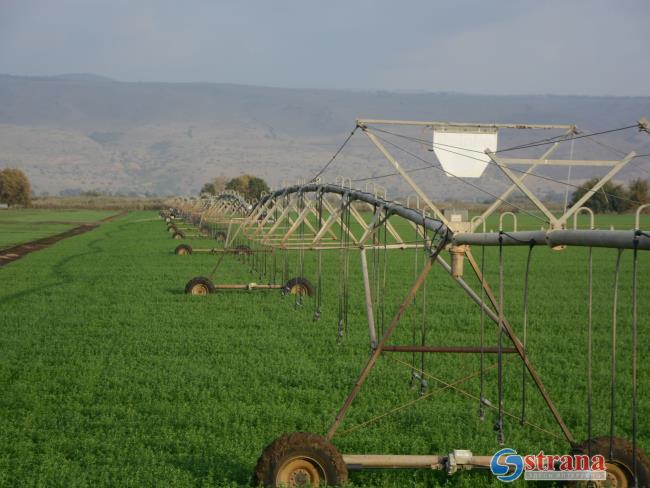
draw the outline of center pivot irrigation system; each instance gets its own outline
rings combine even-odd
[[[233,224],[246,216],[253,206],[235,191],[225,191],[216,196],[205,195],[200,198],[174,199],[170,202],[171,207],[161,214],[167,223],[167,229],[175,240],[180,240],[188,237],[197,238],[211,238],[219,242],[228,241],[228,235]],[[175,252],[180,255],[189,254],[193,252],[220,252],[217,248],[198,249],[194,250],[190,247],[181,245],[176,248]]]
[[[370,355],[324,436],[301,432],[282,435],[265,448],[254,472],[253,483],[266,486],[337,485],[347,480],[349,470],[388,468],[418,468],[457,471],[489,467],[492,456],[479,456],[466,449],[435,455],[341,454],[332,443],[362,387],[380,360],[386,358],[406,366],[421,383],[422,399],[438,391],[452,391],[479,402],[481,417],[488,408],[496,413],[495,428],[499,445],[505,442],[505,418],[515,418],[522,424],[544,431],[524,417],[526,383],[534,386],[557,425],[558,431],[573,453],[605,456],[607,480],[591,481],[591,486],[650,486],[650,462],[638,445],[638,282],[639,256],[650,248],[650,233],[641,229],[639,215],[647,205],[638,207],[635,230],[594,230],[593,220],[590,230],[575,229],[577,214],[591,211],[583,205],[637,155],[633,151],[616,160],[552,159],[561,143],[599,134],[581,134],[574,125],[482,124],[381,120],[357,120],[356,129],[362,131],[415,193],[415,205],[391,201],[376,187],[355,190],[350,179],[338,178],[335,184],[324,183],[320,177],[327,166],[310,182],[279,189],[264,196],[229,228],[227,243],[245,242],[253,254],[286,256],[289,251],[297,252],[298,277],[303,277],[305,253],[312,252],[316,259],[314,319],[320,318],[322,294],[322,252],[340,252],[338,338],[348,328],[349,267],[351,251],[358,251],[362,276]],[[527,342],[529,269],[534,248],[542,245],[559,251],[570,245],[588,248],[586,289],[589,298],[586,322],[587,336],[587,440],[577,440],[552,399],[529,355]],[[617,314],[612,318],[610,430],[606,436],[595,436],[592,431],[593,299],[593,248],[618,249],[613,290],[615,309],[620,289],[621,257],[625,249],[631,254],[631,385],[630,404],[631,440],[616,437],[617,422],[623,421],[615,408],[617,393]],[[511,184],[483,213],[471,219],[440,209],[419,186],[388,148],[399,148],[385,137],[387,126],[417,126],[434,132],[432,148],[439,161],[441,174],[476,187],[469,179],[480,176],[488,165],[495,165]],[[444,337],[444,332],[423,328],[411,344],[393,344],[408,309],[420,306],[424,324],[434,305],[416,297],[427,289],[435,292],[438,281],[430,279],[433,267],[439,266],[468,298],[477,305],[480,317],[480,345],[451,346],[432,343],[432,339]],[[558,214],[550,210],[525,183],[526,178],[539,175],[533,170],[547,166],[595,166],[609,169],[584,196]],[[514,246],[529,248],[524,281],[524,313],[520,338],[504,310],[504,262],[507,248]],[[508,201],[508,197],[518,190],[544,215],[545,226],[538,231],[485,232],[486,220]],[[385,262],[392,249],[413,249],[418,273],[391,319],[384,319],[387,275]],[[457,380],[445,382],[425,370],[423,360],[420,366],[400,360],[398,354],[479,354],[481,371]],[[519,418],[504,409],[504,354],[519,359],[522,366],[522,412]],[[562,135],[498,151],[497,135],[504,130],[560,130]],[[495,406],[483,399],[484,355],[496,355],[498,401]],[[485,247],[498,247],[498,283],[496,292],[485,277]],[[505,151],[538,147],[546,150],[537,158],[504,158]],[[499,339],[495,347],[484,344],[484,319],[493,322]],[[480,376],[481,391],[476,395],[460,387],[461,383]],[[616,130],[639,128],[647,133],[649,124],[644,118],[636,124]],[[440,383],[440,389],[426,393],[426,379]],[[413,229],[414,238],[404,239],[404,229]],[[482,258],[478,261],[471,250],[479,246]],[[568,229],[570,218],[574,218],[574,229]]]
[[[175,254],[183,256],[198,253],[220,254],[216,264],[206,276],[197,276],[188,281],[184,289],[187,294],[203,296],[222,290],[241,291],[264,290],[280,290],[285,294],[297,295],[297,305],[302,303],[302,295],[312,296],[313,290],[311,283],[301,275],[296,277],[288,278],[289,267],[285,257],[284,273],[277,273],[278,259],[273,255],[273,273],[269,272],[270,262],[264,254],[264,260],[256,259],[258,253],[274,253],[270,248],[252,250],[248,245],[242,243],[242,238],[237,236],[242,227],[250,222],[249,215],[254,206],[236,192],[227,191],[214,196],[206,196],[196,199],[175,199],[171,201],[169,209],[161,213],[175,239],[208,235],[221,243],[224,247],[197,248],[185,243],[180,244],[174,249]],[[232,254],[251,264],[251,272],[258,272],[260,279],[267,279],[267,282],[237,283],[233,284],[215,283],[214,278],[226,254]],[[192,232],[194,228],[200,229],[200,233]]]

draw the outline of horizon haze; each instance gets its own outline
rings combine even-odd
[[[333,154],[359,118],[436,120],[483,122],[574,124],[586,132],[632,125],[641,117],[650,117],[650,65],[647,61],[649,2],[592,0],[530,2],[462,0],[451,2],[369,0],[316,2],[294,0],[238,2],[195,0],[180,3],[166,0],[0,0],[0,87],[0,167],[14,166],[25,170],[38,193],[95,190],[144,194],[196,193],[203,183],[218,175],[258,174],[275,187],[292,178],[310,178]],[[379,176],[391,169],[362,135],[357,135],[329,171],[360,177]],[[476,200],[500,188],[502,176],[491,170],[479,182],[487,190],[479,195],[468,185],[459,188],[434,169],[417,175],[435,198],[461,197]],[[601,141],[615,147],[613,151],[585,140],[576,142],[576,152],[590,158],[620,157],[621,150],[650,154],[650,138],[628,131],[606,135]],[[623,180],[650,174],[648,158],[636,160],[616,177]],[[499,136],[500,144],[522,143],[548,134],[505,134]],[[394,195],[409,191],[398,179],[381,179]],[[566,190],[541,179],[532,183],[548,194]],[[426,162],[436,157],[421,144],[414,147]],[[403,154],[404,164],[414,169],[423,162]],[[578,181],[590,175],[577,169],[572,176]],[[552,176],[565,179],[566,174],[556,169]]]
[[[231,177],[248,172],[263,177],[273,186],[311,177],[324,165],[353,128],[357,118],[379,118],[476,122],[575,124],[586,133],[631,125],[650,112],[650,97],[501,96],[434,93],[357,92],[333,90],[286,89],[211,83],[195,84],[117,82],[90,75],[69,75],[61,77],[0,76],[0,167],[17,167],[26,171],[38,194],[77,190],[93,190],[165,194],[195,194],[204,183],[219,175]],[[338,174],[360,178],[381,175],[393,169],[361,133],[356,134],[324,176],[332,180]],[[436,198],[462,197],[477,201],[504,186],[505,178],[492,168],[477,181],[487,192],[475,192],[470,185],[453,184],[435,168],[418,174],[424,188]],[[650,137],[633,129],[605,135],[597,139],[622,151],[636,150],[640,154],[650,153]],[[602,158],[621,156],[586,139],[575,141],[575,157]],[[499,138],[500,148],[558,134],[504,131]],[[621,180],[650,175],[648,158],[634,161],[616,177]],[[398,177],[379,180],[396,196],[409,191]],[[435,156],[419,143],[406,147],[422,159],[435,163]],[[564,192],[564,188],[542,179],[529,183],[546,192]],[[422,161],[400,153],[401,163],[408,168],[422,167]],[[575,169],[572,176],[576,182],[589,176]],[[410,136],[430,138],[430,134],[410,130]],[[565,178],[565,170],[557,170],[550,175]],[[393,140],[404,145],[404,139]]]
[[[649,2],[641,0],[608,1],[592,0],[530,2],[461,0],[453,3],[416,0],[405,4],[382,0],[307,2],[297,0],[236,2],[193,0],[181,3],[155,0],[119,1],[84,0],[32,1],[4,0],[0,5],[0,72],[31,76],[52,76],[64,73],[91,73],[126,82],[211,82],[287,88],[437,92],[504,95],[556,94],[561,95],[650,96],[650,65],[647,61]]]

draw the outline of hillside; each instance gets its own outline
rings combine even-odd
[[[629,125],[642,116],[650,116],[650,98],[581,97],[569,96],[479,96],[443,93],[417,94],[289,89],[218,84],[125,83],[91,75],[76,74],[45,78],[0,75],[0,165],[24,168],[38,192],[54,194],[73,188],[145,193],[195,193],[205,181],[220,174],[232,176],[245,172],[257,173],[275,185],[312,176],[329,158],[350,131],[356,117],[479,122],[574,123],[588,132]],[[389,173],[393,169],[360,133],[355,136],[327,175],[332,178],[337,174],[359,177]],[[441,172],[431,170],[417,173],[422,185],[438,198],[485,198],[464,184],[454,188]],[[650,152],[650,136],[630,130],[604,136],[601,140],[624,151]],[[614,154],[588,141],[576,141],[575,156],[610,158]],[[492,168],[477,183],[496,192],[502,185],[502,177]],[[516,137],[503,135],[500,147],[549,135],[528,133]],[[394,140],[418,152],[421,158],[432,161],[434,156],[421,145]],[[406,191],[395,178],[382,180],[394,194]],[[632,165],[618,179],[649,175]],[[406,167],[423,166],[423,161],[403,161]],[[414,137],[431,137],[425,133],[410,131]],[[564,178],[566,169],[551,174]],[[587,174],[574,174],[578,180]],[[548,190],[563,191],[557,186]],[[537,184],[549,186],[540,179]]]

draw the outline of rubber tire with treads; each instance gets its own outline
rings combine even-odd
[[[176,231],[172,236],[173,239],[178,240],[185,238],[185,236],[183,232],[179,231]]]
[[[613,437],[613,459],[609,459],[609,452],[610,440],[609,436],[604,436],[593,438],[591,442],[591,455],[599,454],[604,456],[607,464],[611,461],[618,465],[627,468],[629,476],[629,486],[633,486],[631,479],[631,475],[633,467],[633,462],[632,443],[617,437]],[[637,453],[636,451],[638,487],[650,487],[650,460],[642,450],[637,446]],[[586,441],[581,444],[572,450],[573,454],[589,454],[589,441]],[[575,486],[579,483],[574,483],[570,486]]]
[[[191,255],[192,253],[192,248],[190,245],[186,244],[180,244],[175,248],[174,253],[177,255]]]
[[[246,245],[239,245],[235,247],[235,254],[240,255],[248,255],[252,254],[252,251],[250,247]]]
[[[312,285],[306,278],[300,277],[296,277],[289,280],[284,286],[283,291],[286,294],[293,294],[292,289],[296,286],[300,286],[306,291],[306,295],[310,297],[313,295],[314,290]]]
[[[344,484],[348,478],[347,467],[342,457],[335,447],[325,438],[315,434],[303,432],[297,432],[282,435],[266,447],[259,458],[254,472],[252,481],[254,486],[274,487],[279,485],[277,481],[283,467],[293,460],[304,459],[314,460],[318,463],[323,479],[319,481],[319,486],[334,486]]]
[[[203,295],[200,293],[193,293],[193,289],[200,286],[204,287],[207,293],[206,294],[214,293],[215,289],[213,283],[209,278],[203,277],[194,277],[186,284],[185,291],[186,294],[197,295]]]

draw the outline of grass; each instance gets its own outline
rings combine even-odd
[[[208,297],[184,296],[183,285],[193,276],[208,274],[216,259],[211,255],[174,256],[175,244],[153,212],[137,212],[0,268],[0,305],[3,315],[0,341],[0,486],[246,486],[260,452],[281,433],[302,430],[324,434],[367,358],[368,343],[357,251],[350,251],[350,326],[342,342],[337,345],[339,252],[324,252],[322,320],[313,322],[313,298],[297,309],[293,299],[272,291],[218,293]],[[560,252],[535,248],[531,273],[529,352],[558,408],[578,439],[585,439],[586,249],[570,249]],[[338,448],[345,453],[443,454],[464,447],[478,454],[492,454],[499,448],[493,429],[495,414],[491,410],[481,422],[477,402],[450,391],[442,391],[408,408],[334,440]],[[480,314],[450,278],[435,267],[425,289],[428,343],[478,346]],[[608,432],[612,279],[616,251],[595,250],[595,434]],[[342,426],[342,431],[419,396],[409,385],[410,371],[386,357],[380,360]],[[554,435],[506,419],[506,445],[523,452],[566,453],[567,447],[542,401],[528,381],[527,419]],[[629,439],[630,349],[630,252],[623,253],[618,332],[617,434]],[[489,473],[470,472],[449,477],[437,472],[406,471],[351,474],[352,483],[359,486],[501,486]],[[650,301],[640,299],[639,416],[640,444],[649,451],[650,361],[646,335]],[[388,252],[385,316],[391,317],[414,278],[413,251]],[[517,332],[521,333],[522,284],[527,249],[507,248],[505,308]],[[445,354],[426,357],[426,372],[447,382],[478,372],[478,357]],[[220,283],[263,282],[269,278],[251,270],[251,265],[228,255],[214,277]],[[511,360],[505,370],[505,408],[519,416],[521,392],[521,364]],[[407,344],[421,327],[423,294],[408,312],[392,343]],[[639,297],[648,297],[650,261],[642,253]],[[497,284],[497,249],[488,249],[485,268],[492,285]],[[485,375],[486,397],[496,404],[496,374],[493,368]],[[315,282],[315,255],[307,252],[305,276]],[[289,275],[298,273],[297,253],[289,254]],[[477,377],[461,386],[475,395],[480,385]],[[496,344],[495,328],[486,323],[486,342]],[[429,392],[443,384],[429,377]],[[410,363],[412,355],[400,354],[394,357]],[[195,247],[214,244],[196,240]],[[610,217],[623,228],[630,224]],[[488,368],[497,358],[487,357]]]
[[[87,210],[91,209],[98,210],[156,210],[164,206],[166,198],[162,197],[137,197],[115,196],[100,195],[94,196],[71,196],[67,197],[59,196],[43,196],[35,197],[32,201],[32,206],[41,209],[60,209],[65,210],[72,209]]]
[[[34,209],[2,209],[0,213],[0,249],[10,247],[57,234],[73,228],[84,223],[94,222],[114,214],[114,211],[81,210],[56,210]]]

